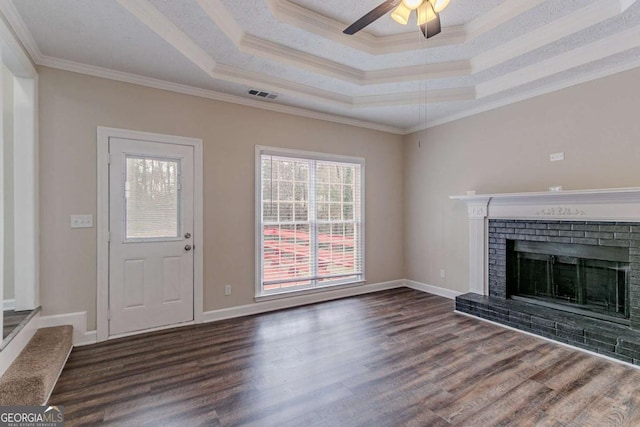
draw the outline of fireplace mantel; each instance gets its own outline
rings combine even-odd
[[[488,296],[487,259],[487,219],[541,220],[539,221],[600,221],[623,222],[640,222],[640,188],[617,188],[610,189],[576,190],[568,191],[489,194],[449,196],[451,199],[465,202],[468,207],[469,229],[469,292]]]

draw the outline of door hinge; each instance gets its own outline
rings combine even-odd
[[[110,320],[111,318],[110,310],[108,310],[107,313],[107,320]]]
[[[111,241],[110,232],[107,232],[106,235],[106,241],[109,242]]]
[[[111,153],[108,153],[107,156],[107,164],[111,164]]]

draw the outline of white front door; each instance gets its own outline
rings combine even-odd
[[[193,320],[194,259],[193,253],[194,197],[194,155],[192,146],[118,138],[109,138],[110,163],[109,184],[109,336],[186,322]]]

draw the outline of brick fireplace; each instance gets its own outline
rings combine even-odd
[[[451,197],[467,202],[469,217],[469,292],[456,298],[456,311],[486,319],[640,366],[640,189],[625,189],[459,196]]]

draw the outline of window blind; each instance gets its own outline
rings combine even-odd
[[[363,281],[364,275],[364,264],[362,210],[363,206],[362,181],[363,167],[362,163],[292,156],[284,154],[262,153],[260,157],[260,261],[260,294],[276,293]]]

